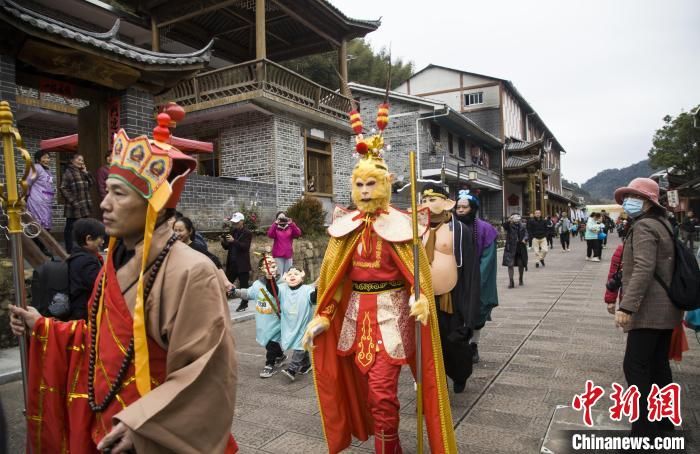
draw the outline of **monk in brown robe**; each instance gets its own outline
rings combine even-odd
[[[22,335],[27,327],[31,332],[29,355],[28,453],[60,452],[89,453],[108,450],[112,453],[211,453],[236,452],[237,448],[229,432],[234,411],[237,365],[224,286],[213,263],[206,257],[176,239],[167,223],[181,192],[186,176],[197,163],[168,144],[168,114],[159,114],[153,141],[141,136],[130,140],[122,129],[115,138],[106,196],[101,204],[107,234],[111,236],[107,260],[97,279],[89,305],[88,321],[61,322],[12,306],[12,327],[15,334]]]

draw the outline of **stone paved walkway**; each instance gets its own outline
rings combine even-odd
[[[618,242],[613,238],[600,263],[585,262],[585,244],[577,240],[572,243],[572,252],[562,253],[557,244],[547,257],[545,269],[531,267],[525,276],[525,286],[508,290],[506,269],[499,266],[499,293],[501,304],[493,313],[494,320],[483,329],[480,346],[481,359],[463,394],[450,395],[459,453],[538,453],[558,405],[569,405],[574,394],[582,392],[587,378],[606,389],[606,401],[612,382],[625,383],[622,368],[625,337],[616,329],[601,300],[610,257]],[[305,375],[292,384],[280,373],[264,381],[257,376],[264,363],[264,350],[254,342],[254,322],[250,320],[234,325],[240,362],[238,396],[233,432],[243,453],[326,453],[311,377]],[[682,385],[682,415],[687,435],[700,439],[700,347],[691,331],[687,331],[691,350],[687,352],[682,363],[672,363],[674,379]],[[415,399],[411,375],[405,370],[401,377],[400,396],[402,406],[401,435],[404,452],[415,453]],[[21,396],[19,382],[0,386],[0,393],[11,421],[18,422],[17,413]],[[372,452],[372,440],[364,443],[356,442],[348,452]],[[14,451],[18,451],[23,434],[16,430],[11,433]],[[700,452],[700,445],[694,443],[687,452]],[[609,403],[601,401],[596,409],[606,409]]]

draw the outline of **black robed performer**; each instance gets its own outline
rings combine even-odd
[[[423,241],[431,267],[443,354],[446,373],[454,382],[454,391],[458,393],[464,390],[473,366],[470,342],[475,324],[479,317],[480,303],[480,282],[479,259],[475,252],[472,228],[455,219],[451,213],[457,201],[451,200],[442,185],[435,183],[428,183],[421,189],[422,207],[430,208],[431,228],[423,235]]]

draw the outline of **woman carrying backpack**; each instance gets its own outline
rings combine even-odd
[[[664,282],[669,283],[674,272],[674,240],[668,232],[671,228],[666,217],[666,211],[659,203],[659,188],[656,182],[648,178],[635,178],[630,184],[615,191],[615,199],[629,216],[631,226],[626,239],[622,259],[622,286],[624,292],[615,315],[616,325],[628,333],[623,369],[629,386],[636,385],[640,393],[640,403],[646,403],[653,383],[661,388],[673,382],[669,361],[669,352],[673,330],[680,324],[683,312],[674,305],[663,286],[656,280],[655,275]],[[674,424],[665,418],[661,421],[651,422],[644,415],[632,424],[632,435],[652,435],[659,432],[673,430]]]

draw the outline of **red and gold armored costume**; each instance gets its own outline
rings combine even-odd
[[[376,449],[390,453],[401,452],[398,437],[399,418],[398,379],[402,364],[408,364],[415,373],[415,320],[409,316],[409,297],[413,283],[410,217],[392,207],[387,212],[369,218],[358,211],[341,213],[329,229],[331,236],[318,283],[319,303],[317,315],[330,319],[330,328],[315,338],[316,347],[313,353],[314,371],[324,429],[330,452],[340,452],[350,444],[351,435],[363,441],[374,433]],[[431,316],[428,325],[422,327],[423,390],[426,422],[432,452],[441,453],[456,452],[436,318],[434,300],[430,305]],[[432,299],[432,285],[428,263],[421,248],[421,289]]]

